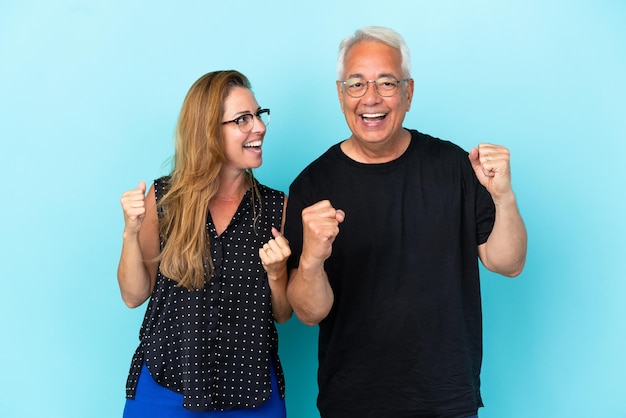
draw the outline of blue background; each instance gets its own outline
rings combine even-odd
[[[177,115],[186,91],[199,76],[211,70],[235,68],[250,76],[259,103],[272,109],[272,120],[264,147],[264,165],[255,173],[263,183],[286,191],[294,176],[317,155],[349,134],[334,91],[337,43],[359,26],[374,24],[391,26],[403,34],[412,52],[415,99],[405,125],[457,143],[467,149],[481,141],[500,143],[511,149],[514,188],[530,235],[527,268],[517,280],[483,273],[485,344],[482,418],[551,417],[626,417],[626,353],[624,259],[626,255],[625,191],[626,4],[623,0],[417,1],[256,1],[214,2],[195,0],[164,2],[128,0],[1,0],[0,5],[0,140],[4,177],[0,215],[2,244],[0,270],[0,417],[110,418],[122,415],[125,381],[145,307],[128,310],[120,299],[115,276],[123,225],[119,196],[123,191],[168,172]],[[296,418],[316,417],[316,330],[293,320],[280,327],[281,353],[287,373],[289,414]]]

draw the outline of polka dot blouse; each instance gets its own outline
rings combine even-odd
[[[270,360],[275,366],[281,395],[284,399],[284,377],[278,354],[278,337],[272,314],[269,284],[258,254],[259,248],[272,237],[271,226],[280,229],[285,194],[257,183],[262,201],[262,212],[255,232],[253,226],[253,214],[250,189],[246,194],[227,229],[219,237],[209,214],[207,222],[215,273],[206,283],[203,289],[193,291],[176,286],[176,282],[162,275],[159,271],[140,331],[140,343],[133,358],[126,389],[127,398],[133,399],[142,364],[145,362],[153,377],[159,384],[184,395],[183,407],[193,411],[226,410],[259,406],[271,395]],[[167,178],[161,178],[154,182],[157,201],[163,195]],[[255,201],[257,214],[260,205]]]

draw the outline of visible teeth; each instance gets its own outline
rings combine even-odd
[[[362,117],[365,118],[374,118],[383,117],[386,115],[383,113],[378,113],[374,114],[363,114]]]
[[[249,142],[251,143],[244,144],[244,147],[260,147],[262,145],[262,141],[252,141],[254,142]]]

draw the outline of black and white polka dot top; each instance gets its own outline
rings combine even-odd
[[[271,226],[280,229],[284,203],[284,193],[257,183],[262,201],[262,210],[255,234],[250,189],[245,195],[228,227],[219,237],[209,214],[207,222],[215,273],[201,290],[190,291],[164,276],[159,271],[140,331],[140,344],[134,355],[127,383],[126,396],[133,399],[142,363],[146,364],[154,379],[160,384],[184,395],[183,407],[193,411],[226,410],[258,406],[271,396],[270,361],[275,366],[281,395],[284,399],[284,377],[278,354],[278,337],[272,314],[269,283],[257,251],[272,237]],[[154,182],[157,201],[163,195],[167,178],[161,178]],[[257,213],[260,204],[255,202]]]

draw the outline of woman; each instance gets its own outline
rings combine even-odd
[[[277,332],[274,322],[283,323],[291,317],[292,311],[286,297],[287,274],[286,261],[290,253],[289,244],[281,233],[287,196],[257,182],[251,171],[262,164],[262,147],[270,112],[259,107],[246,77],[237,71],[216,71],[205,75],[195,82],[185,98],[178,121],[173,171],[170,175],[156,180],[145,196],[145,182],[121,196],[125,222],[122,251],[118,269],[118,280],[122,297],[127,306],[134,308],[150,299],[140,332],[140,343],[133,358],[128,380],[124,417],[285,417],[284,378],[278,354]]]

